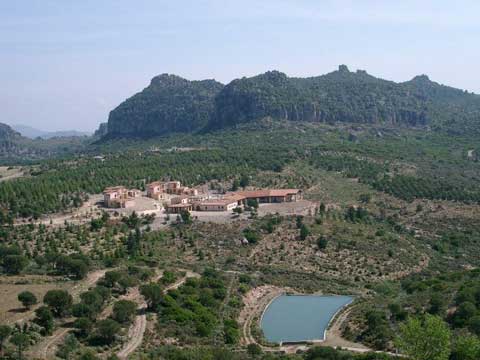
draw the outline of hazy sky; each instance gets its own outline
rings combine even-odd
[[[0,122],[25,124],[48,130],[72,129],[92,130],[107,119],[109,111],[126,98],[147,86],[152,77],[161,73],[174,73],[189,79],[214,78],[225,83],[237,77],[254,75],[274,68],[293,76],[317,75],[332,71],[340,64],[347,64],[351,70],[364,69],[374,75],[397,81],[409,80],[415,75],[425,73],[438,82],[480,93],[480,0],[404,0],[400,1],[380,0],[231,0],[135,0],[0,0]]]

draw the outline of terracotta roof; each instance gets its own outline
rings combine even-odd
[[[218,206],[223,206],[238,202],[236,201],[238,200],[230,199],[217,199],[213,200],[209,200],[203,201],[199,203],[200,206],[205,205],[205,206],[209,205]]]

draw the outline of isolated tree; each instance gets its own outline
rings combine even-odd
[[[371,199],[371,194],[360,194],[359,197],[359,201],[365,204],[366,204],[370,203]]]
[[[161,282],[164,284],[170,284],[174,283],[177,277],[173,271],[165,270],[161,279]]]
[[[137,310],[137,306],[135,302],[127,300],[119,300],[114,304],[113,309],[112,318],[116,321],[120,323],[127,323],[131,322]]]
[[[302,223],[300,230],[300,238],[302,241],[306,239],[310,234],[310,231],[307,225],[303,224]]]
[[[106,287],[111,288],[115,287],[115,286],[122,276],[122,273],[121,273],[117,271],[107,271],[101,281],[102,285],[104,285]]]
[[[476,306],[473,302],[469,301],[465,301],[460,304],[454,314],[453,321],[454,325],[457,327],[462,327],[466,326],[469,322],[477,313],[477,308]]]
[[[90,307],[93,311],[97,312],[101,310],[102,306],[103,306],[104,300],[102,296],[98,290],[90,290],[80,294],[80,297],[82,302],[81,303]]]
[[[134,256],[138,255],[139,252],[141,247],[141,234],[139,229],[138,228],[134,231],[136,232],[131,232],[128,236],[126,245],[127,251],[129,255]]]
[[[451,360],[476,360],[480,359],[480,340],[478,337],[470,335],[460,334],[455,341],[452,353],[450,357]]]
[[[238,180],[236,179],[235,178],[232,184],[231,191],[237,191],[240,185]]]
[[[318,249],[323,250],[327,247],[328,243],[328,241],[326,237],[322,235],[317,240],[317,245]]]
[[[37,299],[35,295],[32,292],[28,291],[23,291],[18,294],[18,299],[22,304],[25,308],[30,309],[33,305],[37,304]]]
[[[79,347],[79,343],[77,339],[74,334],[68,334],[63,343],[59,348],[56,354],[59,357],[68,360],[71,358],[71,354],[75,352]]]
[[[54,318],[52,313],[50,309],[46,306],[42,306],[35,310],[35,312],[36,316],[34,320],[34,322],[38,324],[39,326],[43,327],[45,334],[51,334],[52,331],[54,326]]]
[[[159,305],[160,305],[162,298],[163,294],[161,286],[155,283],[149,283],[151,284],[147,284],[140,287],[140,291],[141,293],[144,297],[146,302],[147,302],[148,308],[150,310],[156,310]]]
[[[8,255],[4,258],[3,262],[3,266],[6,273],[13,275],[19,274],[28,264],[28,259],[22,255]]]
[[[5,341],[7,340],[10,335],[12,331],[12,329],[7,325],[0,325],[0,355],[3,356],[4,346]]]
[[[188,211],[182,211],[180,215],[181,215],[181,219],[183,223],[187,224],[191,224],[192,221],[190,212]]]
[[[257,344],[253,343],[247,346],[247,353],[252,357],[256,357],[262,355],[263,352],[261,347]]]
[[[85,317],[91,318],[93,319],[95,317],[96,313],[95,309],[91,306],[82,302],[80,303],[74,304],[71,308],[71,314],[76,317],[78,318]]]
[[[44,297],[43,302],[49,306],[55,316],[60,317],[64,316],[71,306],[72,306],[73,300],[72,296],[65,290],[51,290],[46,293]]]
[[[16,333],[10,338],[10,342],[16,346],[17,347],[18,359],[22,359],[23,357],[23,351],[26,349],[29,344],[29,338],[26,334],[22,333]]]
[[[247,187],[248,186],[250,181],[248,176],[244,174],[243,174],[240,179],[239,185],[243,188]]]
[[[78,335],[81,337],[87,337],[93,328],[93,322],[88,318],[83,317],[75,320],[73,324],[74,328],[78,329]]]
[[[478,336],[480,335],[480,315],[475,315],[477,316],[472,317],[469,322],[469,329],[470,331]]]
[[[326,207],[324,203],[322,202],[319,207],[319,210],[321,214],[324,214],[326,210]]]
[[[258,209],[259,205],[257,200],[255,199],[247,199],[247,206],[251,208]]]
[[[121,327],[119,323],[111,319],[107,319],[99,321],[98,320],[96,327],[97,335],[105,344],[109,344],[113,342],[117,333],[119,332]]]
[[[414,360],[448,360],[450,353],[450,340],[451,334],[446,323],[438,316],[428,314],[423,318],[411,318],[405,323],[400,325],[400,334],[396,341],[397,347],[405,354]]]
[[[69,276],[73,276],[77,279],[84,279],[88,272],[89,266],[86,261],[82,258],[77,258],[70,256],[59,256],[56,260],[56,268],[59,273]]]
[[[371,310],[366,313],[366,321],[367,327],[362,336],[369,339],[369,341],[373,344],[375,348],[380,349],[384,349],[387,345],[391,338],[391,331],[388,323],[386,314],[384,310],[374,309],[376,310]]]
[[[296,225],[297,229],[300,229],[302,227],[303,223],[303,216],[300,216],[300,215],[296,217]]]
[[[82,353],[78,359],[81,360],[99,360],[99,358],[95,353],[90,350],[88,350],[83,353]]]

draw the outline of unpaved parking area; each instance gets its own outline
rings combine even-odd
[[[129,215],[134,212],[140,215],[154,213],[158,216],[163,207],[161,202],[144,196],[139,197],[135,198],[134,205],[130,207],[117,209],[113,208],[104,208],[102,209],[110,213],[117,213],[121,215]]]
[[[191,214],[192,218],[200,221],[207,222],[217,223],[221,224],[225,223],[229,223],[236,220],[242,219],[246,219],[248,216],[248,214],[243,214],[239,215],[235,214],[231,211],[192,211]]]

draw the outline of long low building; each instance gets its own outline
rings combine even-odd
[[[230,211],[234,209],[239,206],[238,201],[234,199],[230,199],[227,198],[223,199],[207,200],[199,203],[194,207],[198,211]]]
[[[234,194],[242,196],[247,200],[255,200],[259,203],[272,203],[293,202],[299,200],[303,198],[303,192],[298,189],[265,189],[261,190],[239,191]]]
[[[170,205],[168,205],[166,209],[168,213],[180,213],[184,211],[230,211],[238,207],[245,205],[248,200],[254,200],[260,203],[274,203],[293,202],[302,199],[303,195],[302,191],[298,189],[265,189],[261,190],[243,191],[228,193],[217,199],[211,199],[205,200],[197,196],[180,196],[172,199]]]
[[[172,204],[167,206],[166,209],[167,213],[176,213],[189,212],[194,210],[194,205],[189,203],[180,203],[176,204]]]

